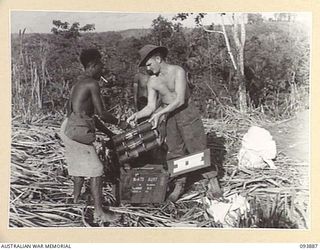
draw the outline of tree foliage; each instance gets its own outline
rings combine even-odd
[[[78,22],[73,23],[70,27],[70,24],[67,22],[63,22],[59,20],[53,20],[53,22],[52,22],[54,26],[51,30],[52,33],[56,35],[59,35],[67,39],[73,38],[76,39],[76,38],[81,36],[80,32],[92,31],[95,29],[95,25],[93,24],[87,24],[82,27],[80,27],[80,23]]]
[[[154,42],[154,44],[161,46],[169,41],[172,36],[174,31],[172,22],[169,21],[165,18],[160,15],[155,19],[152,22],[152,30],[150,35]]]
[[[200,26],[193,28],[185,28],[181,21],[192,13],[180,13],[171,21],[160,16],[151,23],[149,30],[142,32],[138,30],[94,33],[94,25],[90,24],[82,26],[78,23],[71,24],[59,20],[53,21],[52,34],[25,34],[22,40],[17,37],[12,36],[12,65],[19,64],[28,71],[31,62],[35,67],[41,83],[44,100],[44,108],[63,110],[71,86],[76,80],[82,70],[79,60],[79,54],[82,49],[95,47],[101,52],[104,65],[104,76],[113,86],[102,88],[106,96],[105,101],[108,107],[119,106],[123,110],[128,110],[132,103],[132,79],[137,70],[139,58],[138,50],[145,44],[151,43],[168,47],[169,51],[167,60],[171,63],[181,65],[188,73],[189,82],[194,86],[192,95],[204,115],[209,117],[222,116],[219,104],[228,105],[235,105],[237,101],[237,88],[234,77],[235,73],[228,55],[224,39],[221,34],[205,32]],[[265,105],[271,114],[275,110],[274,101],[277,97],[278,106],[285,102],[292,93],[292,85],[308,89],[309,83],[309,66],[310,44],[309,38],[304,26],[294,22],[284,21],[273,21],[261,20],[260,14],[250,14],[246,26],[246,41],[244,49],[244,71],[246,78],[247,89],[256,95],[256,106]],[[196,13],[192,15],[199,25],[206,13]],[[233,34],[231,25],[226,25],[226,33]],[[24,79],[24,84],[28,85],[31,80],[31,74]],[[28,62],[20,60],[21,53],[27,56]],[[284,108],[277,111],[279,115],[284,114]],[[217,25],[210,28],[220,29]],[[231,47],[235,47],[231,38]]]
[[[260,23],[264,22],[264,20],[261,14],[259,13],[248,13],[247,20],[248,18],[248,24],[262,24]]]

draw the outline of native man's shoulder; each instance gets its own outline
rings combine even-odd
[[[78,89],[84,89],[82,90],[86,89],[88,90],[99,89],[99,82],[96,80],[92,78],[88,77],[89,78],[82,78],[78,80],[74,87]]]
[[[93,86],[98,85],[99,87],[99,83],[96,79],[89,77],[85,78],[80,79],[79,83],[83,85]]]

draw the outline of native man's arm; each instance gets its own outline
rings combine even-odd
[[[100,131],[105,134],[109,136],[109,138],[112,138],[115,134],[105,126],[105,124],[101,121],[99,117],[95,116],[94,117],[95,127]]]
[[[71,115],[72,111],[72,102],[70,98],[67,103],[67,117],[69,117]]]
[[[96,113],[104,122],[116,125],[118,124],[118,119],[115,117],[109,112],[105,110],[104,109],[103,104],[100,93],[100,89],[98,83],[94,82],[91,85],[90,83],[90,88],[91,92],[92,100]]]
[[[73,88],[72,86],[70,93],[70,97],[67,103],[67,116],[68,118],[71,114],[73,110],[72,105],[72,99],[71,98],[73,90]]]

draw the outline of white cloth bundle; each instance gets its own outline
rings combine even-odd
[[[205,205],[207,213],[214,218],[214,221],[221,223],[225,227],[236,227],[241,217],[245,216],[250,210],[250,205],[246,198],[242,196],[237,194],[233,194],[225,199],[229,202],[223,202],[215,200],[211,200],[206,197],[202,197],[202,203]]]
[[[276,151],[276,144],[271,135],[267,130],[257,126],[252,126],[244,136],[242,140],[242,146],[239,152],[238,156],[239,164],[239,168],[253,169],[258,168],[264,168],[267,163],[271,169],[276,169],[275,163],[271,160],[276,157],[277,152]]]

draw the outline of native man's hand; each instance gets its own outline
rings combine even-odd
[[[129,128],[131,128],[130,124],[125,121],[120,121],[118,126],[123,130],[125,130]]]

